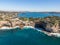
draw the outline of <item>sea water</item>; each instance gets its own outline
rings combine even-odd
[[[38,31],[37,29],[31,28],[25,28],[23,29],[17,28],[13,29],[10,29],[0,30],[0,45],[60,45],[60,38],[55,37],[51,37],[47,35],[42,32]]]
[[[45,13],[39,12],[26,12],[18,14],[18,17],[29,17],[27,18],[31,17],[38,18],[39,17],[43,17],[41,18],[48,16],[60,16],[60,13],[56,13],[50,12]]]

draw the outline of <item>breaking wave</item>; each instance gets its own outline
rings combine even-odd
[[[59,44],[60,45],[60,38],[52,37],[47,35],[40,30],[35,28],[29,28],[31,27],[27,28],[23,28],[23,29],[18,28],[10,29],[0,30],[0,45],[55,45]]]

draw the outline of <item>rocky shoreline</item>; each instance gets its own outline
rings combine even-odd
[[[60,17],[56,16],[49,16],[42,18],[36,18],[30,17],[32,18],[20,17],[18,19],[17,15],[20,13],[18,12],[0,12],[0,29],[11,29],[17,27],[21,28],[22,29],[25,27],[36,28],[40,29],[38,28],[42,29],[43,32],[45,32],[49,35],[51,35],[51,33],[60,33]]]

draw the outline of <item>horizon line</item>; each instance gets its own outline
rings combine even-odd
[[[24,11],[20,10],[22,11],[12,10],[0,10],[2,12],[60,12],[60,11]]]

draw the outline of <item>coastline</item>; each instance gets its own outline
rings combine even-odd
[[[38,28],[41,28],[44,33],[50,36],[57,34],[58,35],[60,33],[59,31],[60,31],[59,29],[60,29],[59,27],[60,27],[59,25],[60,25],[60,22],[59,21],[60,21],[60,17],[59,16],[46,16],[46,17],[42,18],[41,17],[38,17],[38,18],[33,18],[33,17],[27,18],[27,17],[18,17],[18,12],[4,12],[2,13],[2,12],[0,12],[0,30],[4,30],[4,29],[14,29],[14,28],[21,28],[22,30],[23,28],[37,28],[38,29]],[[40,12],[40,13],[49,13],[49,12]],[[57,13],[57,12],[50,12],[50,13],[54,13],[54,14]],[[52,21],[51,19],[53,19]],[[5,13],[7,13],[5,14]],[[26,14],[24,13],[24,14]],[[56,33],[54,34],[54,33]],[[32,13],[32,12],[31,12]],[[58,12],[59,13],[59,12]],[[58,33],[58,34],[57,34]]]

